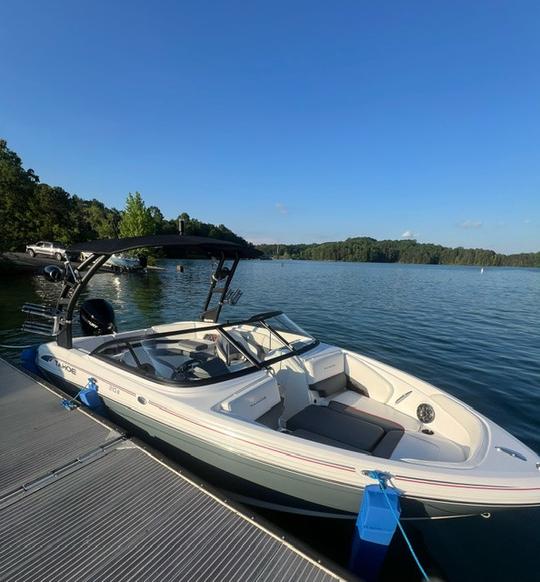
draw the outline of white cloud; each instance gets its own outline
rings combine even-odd
[[[524,224],[531,224],[532,222],[532,220],[530,219],[524,219]]]
[[[468,219],[459,223],[459,227],[466,229],[478,228],[482,227],[483,222],[474,220]]]
[[[406,230],[405,230],[401,236],[402,239],[414,239],[417,237],[417,233],[412,232],[412,231],[408,229]]]
[[[288,210],[287,206],[280,202],[279,202],[275,204],[275,207],[279,214],[286,215],[288,214]]]

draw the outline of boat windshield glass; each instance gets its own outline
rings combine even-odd
[[[169,384],[190,385],[194,383],[205,384],[224,380],[254,371],[282,359],[295,355],[299,349],[303,351],[316,344],[316,340],[282,314],[272,313],[255,317],[243,322],[176,330],[169,333],[153,333],[145,336],[121,338],[106,342],[91,354],[150,379]]]
[[[264,320],[266,324],[282,338],[294,351],[315,344],[317,340],[295,323],[283,313],[280,313]]]
[[[288,355],[293,355],[298,349],[302,349],[316,342],[314,338],[297,325],[285,315],[281,313],[271,313],[253,317],[247,322],[241,322],[235,325],[224,327],[227,333],[259,362],[267,362]]]

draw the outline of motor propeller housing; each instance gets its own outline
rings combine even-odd
[[[87,300],[81,305],[79,312],[79,316],[81,328],[85,336],[96,336],[107,335],[116,332],[115,315],[113,307],[110,303],[103,299],[96,298]]]

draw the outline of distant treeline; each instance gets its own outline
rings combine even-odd
[[[7,142],[0,138],[0,251],[23,251],[26,245],[41,240],[57,241],[67,245],[77,242],[102,238],[112,238],[120,236],[139,236],[149,234],[169,234],[178,232],[178,218],[185,219],[185,233],[223,239],[245,245],[250,244],[223,225],[215,225],[202,222],[184,213],[173,219],[166,219],[158,207],[145,205],[139,193],[129,194],[125,210],[110,209],[97,199],[86,200],[67,192],[63,188],[42,183],[33,169],[24,169],[20,157],[7,147]]]
[[[178,218],[184,219],[186,234],[218,238],[252,246],[248,242],[223,225],[204,223],[183,213],[172,219],[165,218],[159,208],[145,205],[140,193],[129,194],[123,211],[107,207],[97,199],[87,200],[71,194],[59,187],[41,183],[33,169],[25,169],[19,156],[7,147],[7,142],[0,138],[0,251],[24,250],[26,244],[42,240],[58,241],[67,245],[81,241],[122,236],[138,236],[148,234],[169,234],[178,232]],[[438,245],[418,243],[413,240],[392,240],[378,241],[366,236],[343,241],[318,244],[260,245],[256,247],[266,255],[289,259],[434,264],[540,267],[540,253],[528,253],[505,255],[482,249],[449,248]]]
[[[414,240],[385,240],[381,241],[368,237],[356,237],[337,242],[330,242],[318,244],[289,244],[285,245],[265,244],[257,245],[257,249],[269,257],[289,259],[361,262],[398,263],[496,266],[540,267],[540,252],[506,255],[483,249],[451,248],[428,243],[419,243]]]

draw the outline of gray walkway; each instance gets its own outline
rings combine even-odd
[[[0,581],[120,580],[247,580],[251,581],[274,580],[331,581],[339,578],[282,540],[280,536],[255,523],[112,429],[81,410],[65,411],[58,395],[23,372],[0,360]]]

